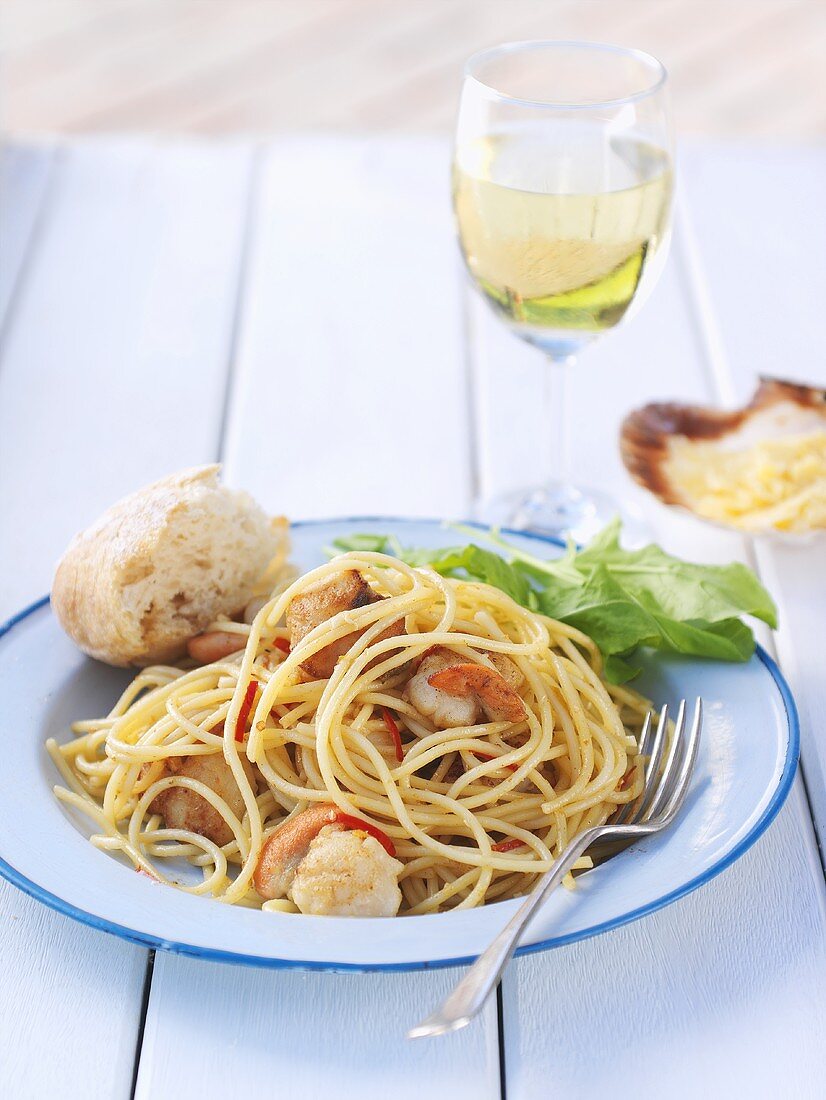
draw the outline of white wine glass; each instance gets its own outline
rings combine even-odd
[[[533,41],[506,44],[474,54],[466,64],[458,117],[453,172],[453,196],[458,234],[467,269],[482,295],[516,334],[543,351],[546,358],[542,469],[534,487],[485,502],[480,511],[484,519],[514,527],[586,538],[619,510],[608,496],[569,482],[564,395],[566,375],[585,346],[633,315],[649,294],[665,261],[670,231],[673,186],[671,130],[666,71],[659,61],[640,51],[596,43]]]

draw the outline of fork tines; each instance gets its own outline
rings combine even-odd
[[[702,719],[702,700],[697,698],[690,726],[686,722],[687,706],[685,698],[680,701],[670,738],[668,737],[669,709],[667,704],[663,706],[655,724],[651,711],[647,715],[640,734],[638,758],[645,761],[643,790],[637,799],[622,806],[611,823],[617,825],[658,821],[661,817],[664,823],[676,814],[682,801],[696,756]]]

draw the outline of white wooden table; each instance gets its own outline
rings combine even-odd
[[[222,459],[227,479],[293,517],[363,513],[464,516],[475,494],[515,486],[529,475],[540,429],[538,356],[505,333],[465,289],[452,236],[448,197],[448,149],[439,140],[313,138],[288,138],[263,147],[102,139],[62,148],[6,147],[0,168],[0,619],[48,590],[53,563],[71,534],[125,492],[181,466]],[[711,561],[743,557],[757,565],[782,606],[776,650],[800,705],[808,798],[799,778],[779,819],[744,858],[705,888],[653,916],[596,939],[520,961],[509,970],[500,999],[478,1023],[446,1039],[409,1045],[403,1031],[448,990],[455,974],[337,975],[255,971],[157,954],[73,923],[0,883],[0,1086],[5,1097],[163,1098],[265,1096],[386,1098],[715,1097],[822,1097],[826,1072],[826,898],[813,821],[826,834],[826,551],[760,548],[650,509],[659,540],[672,550]],[[621,472],[616,445],[618,419],[631,406],[656,397],[743,400],[761,371],[826,383],[826,156],[818,151],[706,147],[684,150],[680,218],[668,271],[638,319],[588,354],[572,382],[578,475],[650,508]],[[408,443],[419,440],[412,469]]]

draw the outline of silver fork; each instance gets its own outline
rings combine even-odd
[[[438,1009],[408,1032],[409,1039],[439,1035],[464,1027],[477,1015],[496,986],[527,924],[578,859],[594,842],[601,839],[634,841],[665,829],[675,820],[687,794],[698,748],[702,721],[702,701],[698,697],[690,725],[687,729],[685,700],[680,701],[673,734],[661,768],[667,738],[668,706],[663,706],[655,731],[651,713],[647,715],[640,737],[639,755],[647,758],[642,794],[619,809],[608,823],[587,830],[573,839],[548,871],[542,876],[518,911],[471,967]]]

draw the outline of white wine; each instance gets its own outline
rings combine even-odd
[[[578,330],[585,339],[618,324],[653,273],[658,252],[664,257],[670,219],[672,175],[669,157],[663,150],[635,139],[606,137],[605,131],[574,127],[557,138],[532,130],[495,134],[459,147],[454,168],[454,203],[463,253],[470,273],[491,303],[521,329],[539,331],[555,330]]]

